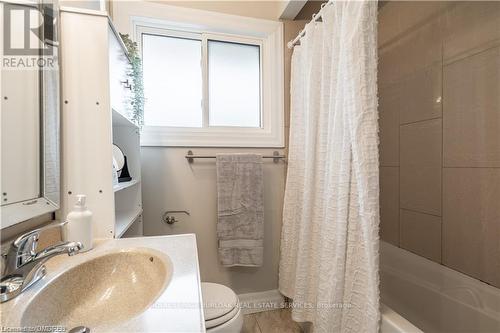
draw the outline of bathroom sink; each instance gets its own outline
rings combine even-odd
[[[162,293],[169,283],[172,275],[172,264],[168,256],[156,250],[144,248],[132,248],[109,253],[84,261],[57,276],[51,280],[30,299],[21,316],[21,326],[33,327],[43,325],[54,325],[63,326],[69,329],[79,326],[101,329],[125,322],[139,315],[149,308]]]
[[[181,332],[205,332],[200,279],[195,235],[191,234],[178,235],[95,240],[93,250],[69,257],[61,256],[55,257],[46,262],[46,275],[40,280],[15,298],[0,304],[0,326],[13,331],[23,327],[56,326],[57,331],[63,328],[68,332],[75,328],[88,327],[92,333]]]

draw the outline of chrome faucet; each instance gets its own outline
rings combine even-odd
[[[54,224],[31,231],[20,236],[12,243],[7,254],[4,255],[5,263],[0,284],[0,302],[2,303],[14,298],[42,278],[46,273],[45,262],[56,255],[65,254],[72,256],[78,253],[84,246],[78,242],[67,242],[48,247],[37,253],[36,250],[40,234],[46,230],[58,227],[63,227],[67,222],[62,223]]]

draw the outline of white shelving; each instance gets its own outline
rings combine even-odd
[[[115,193],[122,190],[126,189],[135,185],[140,184],[140,181],[136,179],[132,179],[131,181],[119,183],[118,184],[113,186],[113,189]]]
[[[87,206],[94,214],[94,238],[110,238],[142,236],[142,206],[140,150],[140,129],[128,117],[131,111],[130,98],[130,79],[127,75],[130,64],[126,49],[106,14],[101,12],[61,9],[61,40],[62,48],[61,71],[62,97],[65,101],[62,111],[64,113],[62,131],[63,151],[62,166],[65,171],[65,176],[62,180],[63,191],[61,208],[58,213],[58,218],[64,218],[74,204],[76,194],[87,194]],[[113,144],[118,145],[126,157],[128,169],[132,180],[113,186],[112,155]]]
[[[115,211],[115,238],[120,238],[132,225],[140,217],[142,213],[142,209],[138,208],[130,211]]]
[[[140,180],[141,174],[140,151],[140,138],[139,127],[128,118],[131,110],[130,101],[131,90],[129,85],[123,83],[131,80],[126,74],[130,65],[128,56],[121,40],[110,23],[109,36],[110,87],[110,95],[112,119],[112,131],[113,143],[117,145],[122,151],[126,158],[128,169],[131,176],[132,180],[128,182],[120,183],[114,186],[115,221],[114,238],[121,238],[127,231],[127,236],[142,236],[142,225],[140,217],[142,213],[141,192]],[[133,224],[140,224],[141,228],[136,227],[131,228]]]
[[[120,147],[127,160],[127,164],[132,180],[128,182],[120,183],[114,186],[115,224],[114,237],[119,238],[127,231],[138,218],[142,212],[142,204],[140,180],[141,174],[140,151],[140,137],[138,127],[127,119],[127,121],[113,121],[112,131],[113,139],[113,143]],[[121,119],[114,111],[114,115],[113,119]],[[140,236],[143,234],[134,234],[134,236]],[[132,228],[138,230],[143,228]]]
[[[136,125],[130,120],[119,112],[113,109],[112,110],[112,125],[114,126],[118,126],[133,127],[138,128],[138,126]]]

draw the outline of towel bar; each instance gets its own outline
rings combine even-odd
[[[193,163],[195,158],[201,158],[205,159],[212,158],[216,158],[216,156],[214,155],[194,155],[192,151],[190,149],[185,156],[185,157],[188,161],[188,163]],[[277,163],[281,160],[283,160],[287,157],[285,155],[281,155],[278,151],[274,151],[272,155],[266,155],[262,156],[262,158],[269,159],[273,159],[273,163]]]

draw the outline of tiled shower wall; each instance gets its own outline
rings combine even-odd
[[[500,288],[500,2],[423,2],[388,2],[379,10],[379,79],[381,219],[381,239]]]

